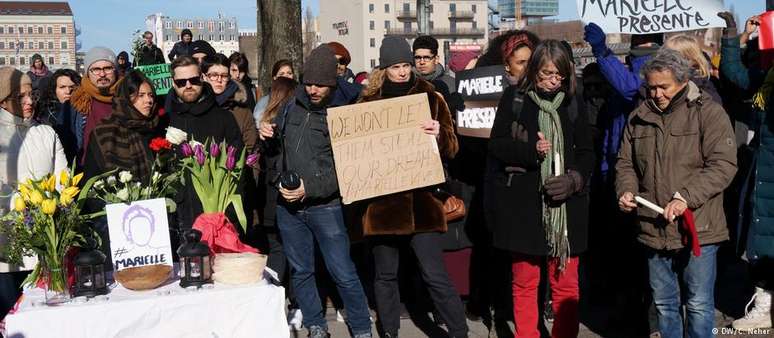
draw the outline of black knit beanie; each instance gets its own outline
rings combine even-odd
[[[388,36],[383,39],[380,47],[379,68],[381,69],[385,69],[395,64],[402,63],[408,63],[413,65],[413,55],[410,47],[407,41],[403,38],[395,36]]]
[[[338,62],[332,49],[325,44],[323,44],[312,50],[304,63],[303,76],[303,83],[307,85],[336,86],[336,82]]]

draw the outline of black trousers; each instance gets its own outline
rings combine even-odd
[[[439,314],[448,327],[450,337],[467,337],[468,330],[461,300],[455,288],[452,284],[444,265],[441,247],[441,233],[418,233],[413,235],[399,236],[374,236],[370,238],[375,262],[375,275],[374,291],[378,318],[383,330],[390,333],[397,333],[400,326],[400,298],[398,282],[398,272],[401,248],[408,246],[414,251],[421,272],[422,278],[427,285],[430,296]]]

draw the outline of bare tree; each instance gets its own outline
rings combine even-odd
[[[315,18],[312,12],[311,7],[307,6],[305,10],[304,21],[303,51],[304,57],[308,56],[311,51],[316,47],[317,39],[315,31]]]
[[[271,69],[274,63],[281,59],[291,59],[298,74],[303,63],[302,35],[301,24],[301,0],[256,0],[257,14],[258,82],[264,92],[271,86]]]

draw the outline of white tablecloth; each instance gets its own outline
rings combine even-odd
[[[82,338],[135,337],[139,338],[168,337],[194,338],[289,337],[289,331],[284,312],[284,288],[267,283],[265,278],[259,283],[243,286],[232,286],[216,283],[213,289],[202,289],[192,292],[181,288],[177,281],[154,290],[140,292],[128,290],[118,285],[108,295],[108,299],[104,301],[90,300],[83,304],[69,304],[53,307],[37,304],[44,299],[43,290],[39,289],[26,290],[17,312],[6,317],[7,337],[20,338]]]

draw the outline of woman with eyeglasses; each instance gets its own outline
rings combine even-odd
[[[587,249],[588,206],[585,186],[593,167],[594,157],[588,120],[574,94],[576,86],[573,60],[558,40],[545,40],[536,47],[525,72],[524,85],[507,87],[499,104],[489,142],[489,153],[496,161],[495,167],[490,169],[492,177],[489,227],[492,233],[494,247],[511,253],[513,282],[512,282],[516,337],[539,337],[538,289],[541,279],[541,267],[548,266],[546,278],[550,287],[555,318],[551,337],[576,337],[579,329],[578,308],[579,295],[578,282],[578,255]]]
[[[231,78],[230,73],[230,60],[224,55],[219,53],[205,59],[201,66],[201,70],[204,81],[210,84],[216,97],[216,101],[219,106],[224,109],[232,112],[239,126],[245,147],[248,154],[252,152],[257,139],[257,128],[249,106],[247,90],[243,84]]]

